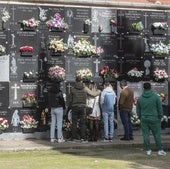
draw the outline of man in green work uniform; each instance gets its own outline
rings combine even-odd
[[[151,130],[154,137],[158,151],[158,155],[166,155],[166,153],[163,149],[161,137],[161,120],[163,113],[162,107],[162,103],[159,96],[151,90],[151,84],[147,82],[143,84],[143,86],[144,90],[142,94],[139,98],[137,102],[137,113],[141,122],[141,127],[143,135],[144,143],[144,144],[146,148],[146,153],[147,155],[151,155],[150,140],[150,132]]]

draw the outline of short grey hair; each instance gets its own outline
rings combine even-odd
[[[127,86],[127,81],[123,79],[123,80],[120,81],[120,84],[124,86]]]

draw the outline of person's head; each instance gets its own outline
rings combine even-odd
[[[80,76],[76,76],[76,82],[82,82],[82,78]]]
[[[127,87],[127,81],[123,79],[123,80],[120,81],[120,86],[122,90],[126,85]]]
[[[143,89],[146,90],[150,90],[151,88],[151,84],[148,82],[147,82],[143,84]]]
[[[104,84],[104,88],[109,87],[112,85],[108,82],[105,82]]]

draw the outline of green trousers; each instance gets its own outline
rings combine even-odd
[[[148,116],[146,117],[142,117],[141,120],[141,127],[143,135],[144,144],[146,149],[146,151],[151,150],[150,143],[150,133],[151,131],[154,137],[155,142],[158,150],[162,150],[163,149],[161,137],[161,120],[156,117]]]

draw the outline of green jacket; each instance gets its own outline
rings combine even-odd
[[[162,103],[159,96],[151,90],[148,90],[144,91],[137,101],[137,106],[136,108],[137,114],[140,120],[142,117],[146,117],[150,116],[152,118],[161,119],[163,114]]]
[[[77,84],[76,82],[73,88],[71,88],[71,90],[69,100],[69,107],[75,107],[77,106],[82,107],[86,107],[86,102],[88,94],[90,96],[96,96],[100,94],[98,90],[97,91],[93,91],[91,90],[82,83],[81,82],[77,82]]]

